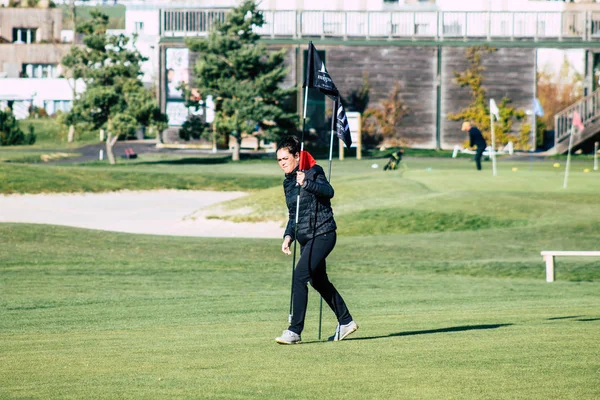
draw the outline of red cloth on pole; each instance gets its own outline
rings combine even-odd
[[[316,165],[316,161],[308,152],[304,150],[300,152],[300,155],[299,170],[304,171],[305,171],[311,168],[315,165]]]
[[[584,130],[584,125],[582,121],[581,117],[577,111],[575,111],[573,115],[573,123],[572,121],[573,126],[577,126],[580,131]]]

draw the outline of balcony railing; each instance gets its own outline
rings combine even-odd
[[[573,129],[573,117],[575,111],[580,115],[584,126],[588,126],[596,122],[600,116],[600,89],[596,89],[592,94],[581,99],[555,115],[555,146],[557,146],[568,139],[572,129]],[[574,133],[574,144],[576,144],[582,139],[580,136],[582,132],[575,130]]]
[[[264,37],[279,38],[295,38],[310,37],[351,39],[355,38],[368,39],[430,39],[441,40],[464,39],[505,40],[553,40],[600,41],[600,13],[587,11],[545,12],[436,12],[388,11],[384,12],[350,11],[263,11],[266,23],[255,31]],[[160,11],[161,36],[206,36],[216,21],[223,21],[228,11],[227,9],[169,9]]]

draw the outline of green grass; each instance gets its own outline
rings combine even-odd
[[[491,177],[489,162],[479,174],[470,160],[408,158],[406,171],[386,172],[370,167],[374,160],[334,162],[332,180],[336,193],[333,203],[340,234],[337,246],[328,259],[328,274],[345,298],[361,329],[351,339],[337,344],[317,340],[318,296],[311,290],[303,345],[288,347],[275,345],[273,338],[286,328],[291,258],[280,253],[281,240],[191,238],[125,234],[41,225],[0,223],[0,398],[162,398],[298,398],[319,398],[600,399],[600,261],[593,258],[557,258],[556,282],[547,284],[540,250],[598,250],[600,232],[599,172],[582,172],[591,165],[588,160],[574,160],[568,189],[562,189],[562,170],[552,167],[554,161],[524,162],[500,161],[498,177]],[[0,192],[94,191],[169,187],[222,190],[252,190],[249,196],[225,204],[230,211],[251,206],[245,220],[279,220],[285,216],[281,173],[273,160],[233,163],[148,156],[112,167],[99,163],[71,166],[0,164]],[[330,336],[336,324],[330,311],[324,310],[324,337]]]
[[[73,149],[86,144],[98,142],[98,135],[94,132],[87,133],[85,132],[76,132],[75,143],[67,143],[67,132],[61,126],[56,118],[29,118],[24,120],[20,120],[19,124],[24,133],[28,133],[30,124],[33,128],[36,135],[36,144],[29,146],[13,146],[6,148],[15,150],[24,149],[44,149],[48,148],[69,149]]]
[[[125,5],[111,5],[109,6],[80,6],[76,7],[77,21],[79,23],[86,21],[90,19],[90,11],[96,9],[109,16],[109,22],[108,29],[125,29]],[[62,6],[63,22],[64,29],[72,29],[72,16],[70,6]]]
[[[181,189],[236,190],[254,190],[272,186],[281,179],[256,176],[224,176],[220,174],[203,174],[185,173],[175,174],[161,171],[138,173],[135,169],[127,170],[120,168],[91,168],[66,166],[22,165],[0,164],[0,193],[41,193],[64,192],[98,192],[122,190]]]
[[[600,395],[597,379],[600,366],[598,282],[567,282],[564,275],[577,277],[575,262],[560,266],[558,283],[545,284],[541,259],[533,251],[515,250],[507,257],[530,266],[529,278],[504,278],[497,270],[498,259],[484,256],[484,250],[468,251],[489,242],[478,234],[404,235],[396,237],[342,238],[329,260],[329,275],[342,292],[361,327],[352,339],[338,344],[317,341],[317,296],[312,292],[302,346],[290,347],[277,346],[272,339],[286,326],[290,259],[279,252],[279,240],[225,240],[117,234],[51,226],[0,224],[0,234],[5,240],[0,252],[1,266],[0,327],[0,397],[5,398],[341,398],[554,398],[593,399]],[[330,335],[336,323],[327,309],[324,315],[325,336]],[[470,277],[474,263],[481,265],[475,277]],[[598,268],[588,268],[596,280],[600,275]],[[493,255],[498,245],[488,248]]]

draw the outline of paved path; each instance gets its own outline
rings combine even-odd
[[[186,191],[173,190],[160,190],[156,191],[128,191],[93,194],[56,194],[16,195],[0,196],[0,222],[34,223],[60,225],[121,232],[148,234],[183,236],[267,238],[280,238],[284,229],[277,222],[251,223],[237,223],[216,219],[206,219],[208,215],[215,214],[214,210],[206,209],[219,203],[244,196],[243,192]]]

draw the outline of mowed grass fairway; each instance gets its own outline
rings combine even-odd
[[[221,398],[362,399],[600,399],[600,258],[557,258],[556,283],[546,283],[540,250],[600,250],[600,172],[583,172],[592,162],[574,162],[568,190],[562,190],[562,169],[552,168],[553,161],[520,162],[500,161],[498,177],[492,177],[489,162],[479,174],[466,159],[407,159],[408,171],[383,173],[381,160],[335,162],[333,167],[334,209],[340,232],[336,248],[328,259],[328,275],[342,293],[360,327],[346,342],[326,342],[336,323],[331,312],[325,308],[323,339],[318,341],[318,295],[312,289],[302,345],[280,347],[273,340],[287,325],[292,260],[280,252],[281,240],[217,239],[135,235],[40,225],[0,224],[0,398],[127,399]],[[60,191],[93,191],[126,188],[177,187],[251,190],[250,196],[227,203],[227,208],[253,207],[251,215],[214,216],[244,220],[279,219],[286,214],[278,167],[274,161],[208,165],[144,158],[112,168],[100,166],[1,165],[2,193],[52,191],[53,178]]]

